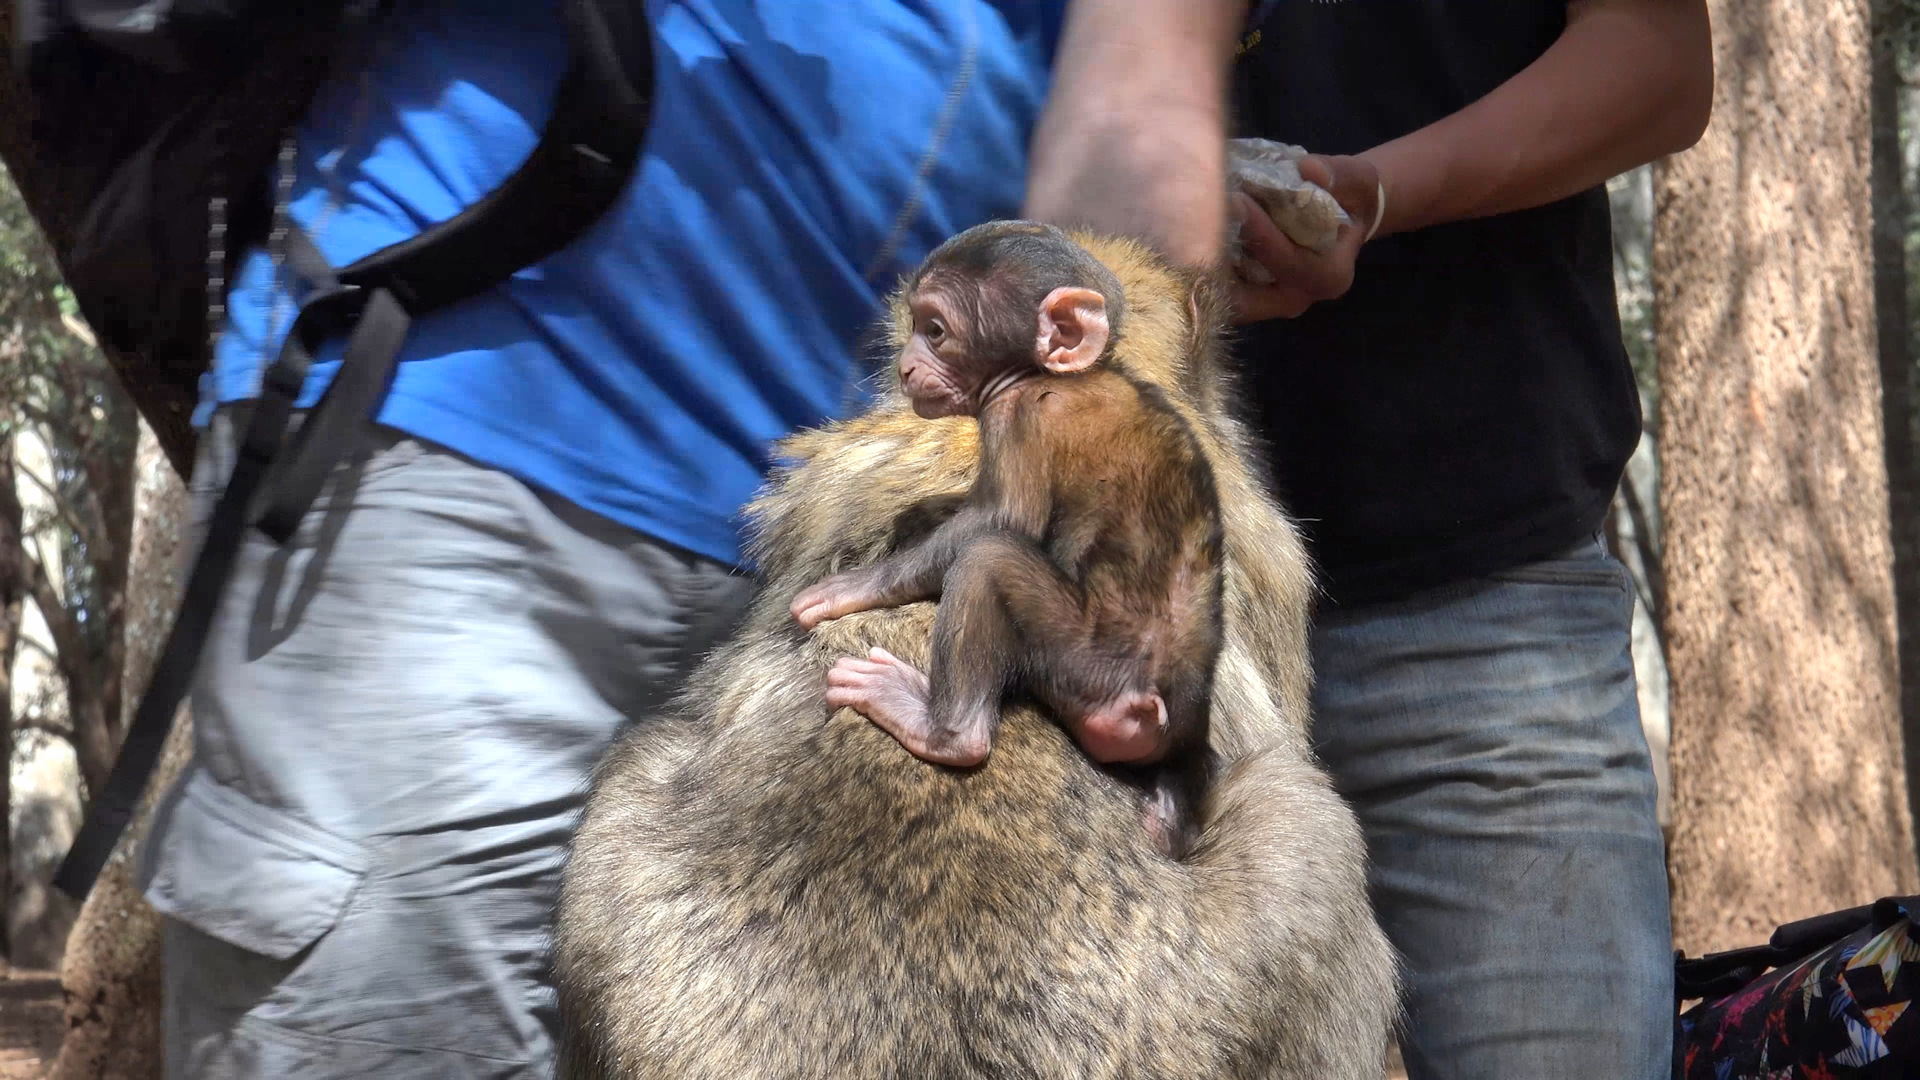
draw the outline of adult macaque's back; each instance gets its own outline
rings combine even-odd
[[[1213,294],[1129,242],[1080,238],[1123,282],[1129,309],[1117,352],[1133,372],[1159,385],[1191,423],[1213,464],[1226,519],[1227,633],[1214,684],[1210,738],[1224,765],[1204,808],[1200,844],[1183,862],[1162,857],[1140,824],[1138,791],[1091,763],[1058,727],[1027,707],[1008,705],[991,759],[964,772],[922,763],[859,713],[825,707],[826,669],[875,645],[924,666],[934,604],[860,612],[802,632],[788,610],[795,593],[829,574],[884,556],[903,512],[968,490],[978,461],[973,420],[916,418],[895,389],[865,416],[788,440],[791,460],[753,509],[763,590],[742,632],[698,671],[675,717],[641,722],[602,761],[566,875],[556,941],[566,1076],[739,1080],[822,1078],[1379,1078],[1394,1006],[1393,960],[1366,901],[1360,831],[1306,753],[1308,568],[1295,532],[1250,475],[1220,362]]]

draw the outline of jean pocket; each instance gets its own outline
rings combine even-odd
[[[156,911],[236,947],[279,960],[287,960],[313,944],[336,925],[368,869],[365,854],[358,845],[320,829],[284,811],[261,804],[197,769],[166,813],[147,867],[146,898]]]

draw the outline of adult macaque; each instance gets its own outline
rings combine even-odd
[[[1212,470],[1222,518],[1223,621],[1205,740],[1218,761],[1188,857],[1169,860],[1140,824],[1140,794],[1127,778],[1097,764],[1044,711],[1013,697],[1000,705],[992,755],[975,769],[929,768],[853,708],[827,708],[828,672],[840,658],[880,650],[924,666],[937,616],[933,602],[871,608],[801,630],[790,610],[796,594],[835,573],[871,565],[929,538],[967,499],[981,473],[980,425],[968,417],[919,418],[896,383],[867,414],[788,439],[780,468],[751,512],[761,592],[740,633],[699,668],[673,715],[638,722],[600,764],[565,875],[555,954],[566,1077],[692,1080],[838,1080],[855,1077],[1183,1080],[1379,1080],[1395,1008],[1394,960],[1370,912],[1357,822],[1312,762],[1306,742],[1308,566],[1295,531],[1253,477],[1220,358],[1221,299],[1214,278],[1178,271],[1135,243],[1074,236],[1118,281],[1127,303],[1106,358],[1163,395]],[[904,349],[913,324],[903,302],[892,312],[893,346]]]
[[[844,572],[799,593],[790,609],[805,629],[858,611],[940,597],[927,675],[876,647],[867,658],[844,657],[828,673],[827,705],[856,708],[924,760],[973,767],[987,759],[1004,695],[1023,690],[1045,705],[1096,762],[1150,767],[1147,824],[1167,854],[1182,858],[1192,843],[1209,764],[1206,741],[1208,696],[1221,638],[1221,521],[1213,474],[1190,428],[1157,389],[1133,376],[1110,355],[1121,329],[1124,295],[1113,274],[1058,227],[1023,222],[993,222],[962,232],[933,252],[903,290],[912,329],[898,360],[899,381],[920,417],[974,416],[979,426],[980,474],[958,512],[919,543],[860,570]]]

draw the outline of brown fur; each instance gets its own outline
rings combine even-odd
[[[763,589],[744,629],[697,672],[675,717],[639,724],[600,765],[564,883],[556,954],[567,1077],[781,1080],[808,1078],[1379,1078],[1396,990],[1391,955],[1367,905],[1359,827],[1308,757],[1306,623],[1311,578],[1298,536],[1249,471],[1246,436],[1224,408],[1231,397],[1218,346],[1219,300],[1210,281],[1179,273],[1134,243],[1078,236],[1122,281],[1129,307],[1116,354],[1130,372],[1160,388],[1192,428],[1213,466],[1226,524],[1226,634],[1214,685],[1210,742],[1223,761],[1196,851],[1185,863],[1161,858],[1140,826],[1136,793],[1091,764],[1055,725],[1026,707],[1006,708],[993,757],[976,771],[929,768],[854,711],[826,712],[823,675],[836,658],[877,646],[924,665],[934,604],[862,612],[802,633],[787,610],[794,593],[824,576],[884,556],[899,516],[927,498],[966,493],[978,467],[978,432],[972,419],[920,420],[894,387],[868,414],[788,439],[787,459],[752,509]]]
[[[829,672],[828,706],[853,706],[927,761],[968,768],[986,760],[1006,697],[1023,694],[1042,705],[1092,757],[1144,782],[1143,820],[1170,857],[1184,858],[1198,837],[1199,808],[1211,775],[1207,708],[1222,635],[1222,524],[1212,469],[1191,429],[1158,387],[1131,375],[1111,351],[1124,320],[1125,292],[1113,273],[1060,228],[1032,222],[995,220],[964,231],[934,250],[904,287],[915,328],[896,361],[900,385],[920,415],[973,415],[979,430],[979,474],[965,500],[930,533],[881,559],[804,589],[791,606],[802,627],[863,610],[937,599],[929,671],[923,674],[884,654],[847,658]]]

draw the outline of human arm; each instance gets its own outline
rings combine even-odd
[[[1376,213],[1376,195],[1385,192],[1385,210],[1374,237],[1541,206],[1596,186],[1612,176],[1692,145],[1704,130],[1711,110],[1713,66],[1706,0],[1572,0],[1562,35],[1539,59],[1477,102],[1437,122],[1352,157],[1312,157],[1301,163],[1302,176],[1328,187],[1355,218],[1332,250],[1320,256],[1294,245],[1247,202],[1236,200],[1246,251],[1275,274],[1274,286],[1243,285],[1236,291],[1242,321],[1297,315],[1312,303],[1342,295],[1351,283],[1354,260]]]
[[[1175,262],[1199,267],[1216,260],[1225,236],[1225,150],[1228,78],[1238,32],[1249,9],[1246,0],[1077,0],[1068,8],[1047,105],[1033,136],[1025,214],[1028,218],[1145,239]]]

